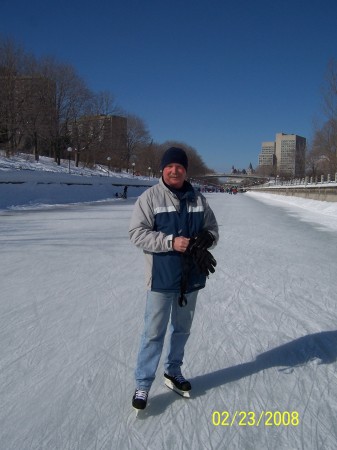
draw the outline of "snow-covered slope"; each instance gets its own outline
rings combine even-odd
[[[128,185],[128,196],[138,196],[146,187],[158,182],[155,178],[134,176],[125,172],[117,173],[109,171],[107,167],[99,166],[94,170],[75,166],[72,161],[69,169],[68,161],[63,161],[59,167],[51,158],[41,157],[39,162],[35,162],[31,156],[25,155],[20,155],[10,158],[0,157],[0,209],[14,209],[40,206],[54,204],[63,204],[104,200],[115,198],[123,192],[124,186]]]

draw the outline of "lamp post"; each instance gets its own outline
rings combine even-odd
[[[149,180],[151,176],[151,167],[148,167],[149,175]]]
[[[134,178],[135,172],[135,162],[132,163],[133,176]]]
[[[70,156],[72,151],[72,147],[68,147],[67,149],[68,155],[68,173],[70,173]]]
[[[111,157],[107,157],[108,165],[108,176],[109,178],[110,165]]]

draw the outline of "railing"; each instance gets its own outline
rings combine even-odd
[[[263,192],[267,192],[275,194],[300,197],[324,201],[337,202],[337,172],[333,178],[329,175],[325,177],[322,175],[318,177],[306,177],[299,179],[295,179],[287,181],[282,181],[276,178],[274,181],[267,184],[247,188],[246,189]]]
[[[329,184],[333,183],[337,184],[337,174],[336,172],[333,178],[329,173],[326,177],[323,175],[313,177],[309,177],[299,178],[283,181],[276,177],[275,181],[271,181],[262,186],[266,188],[268,184],[269,187],[278,186],[278,187],[283,186],[313,186],[318,185]]]

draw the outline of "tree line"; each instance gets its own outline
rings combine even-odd
[[[72,65],[63,63],[50,56],[39,58],[27,52],[11,39],[5,39],[0,37],[0,147],[4,148],[8,156],[22,149],[34,154],[37,161],[40,155],[54,157],[56,164],[70,155],[66,150],[71,148],[76,165],[94,166],[98,164],[107,165],[114,170],[125,170],[143,174],[159,175],[161,157],[165,149],[171,145],[179,146],[185,149],[189,157],[189,176],[193,177],[211,172],[195,149],[186,143],[169,140],[163,143],[154,142],[147,126],[143,119],[126,111],[116,103],[114,96],[110,91],[92,92]],[[119,139],[124,143],[119,146],[118,139],[114,139],[115,147],[107,149],[102,144],[102,132],[107,120],[111,118],[125,118],[125,131],[121,124]]]
[[[331,59],[327,66],[326,75],[323,88],[323,110],[325,119],[322,126],[316,126],[312,142],[310,145],[306,160],[307,166],[307,174],[314,177],[320,174],[326,175],[330,173],[333,177],[337,172],[337,60]]]

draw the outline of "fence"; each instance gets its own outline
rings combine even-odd
[[[298,186],[303,185],[301,186],[314,185],[328,183],[337,183],[337,173],[335,173],[334,177],[329,174],[326,177],[323,175],[318,176],[314,177],[308,177],[293,179],[285,181],[281,181],[277,176],[274,183],[270,182],[269,186]]]
[[[282,195],[292,196],[324,201],[337,202],[337,172],[332,180],[331,175],[315,177],[306,177],[299,179],[294,179],[286,181],[282,181],[277,178],[272,182],[271,181],[267,184],[250,188],[252,190],[263,192],[267,192]]]

